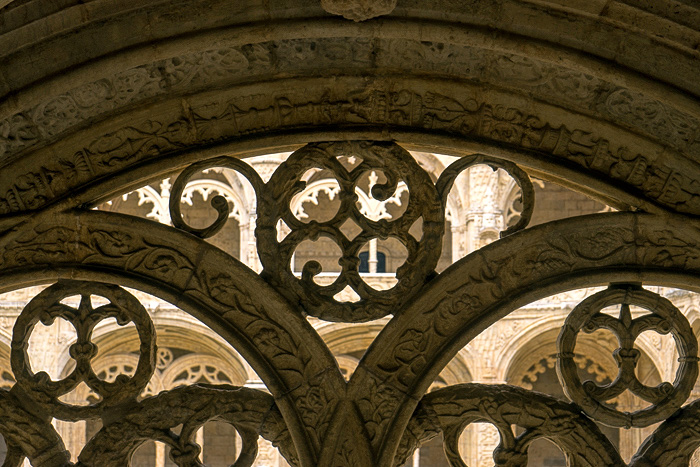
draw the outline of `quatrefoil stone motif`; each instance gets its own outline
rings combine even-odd
[[[430,276],[439,260],[444,229],[444,210],[440,194],[428,175],[405,149],[394,143],[360,141],[342,142],[312,143],[296,151],[277,170],[267,184],[267,189],[259,200],[259,215],[256,233],[264,278],[292,301],[301,303],[308,314],[331,321],[359,322],[380,318],[399,309],[412,296],[412,292]],[[290,209],[291,198],[305,187],[300,181],[306,170],[319,168],[331,171],[340,185],[340,208],[333,218],[324,222],[313,221],[305,223],[296,218]],[[378,291],[367,285],[360,276],[358,255],[362,247],[373,238],[385,239],[389,237],[397,239],[407,248],[408,256],[405,262],[396,272],[397,284],[389,290]],[[310,261],[303,268],[301,280],[294,275],[290,266],[295,249],[303,240],[314,240],[322,236],[331,239],[341,248],[342,256],[339,262],[342,271],[332,285],[318,286],[312,278],[321,270],[318,263]],[[357,205],[356,187],[363,175],[372,171],[382,171],[387,179],[386,183],[372,185],[371,196],[382,202],[394,193],[401,179],[405,182],[409,192],[409,201],[405,212],[395,220],[372,220],[363,215]],[[359,295],[360,300],[354,303],[337,301],[333,297],[348,285]],[[349,240],[340,228],[349,218],[363,230],[355,237]],[[359,165],[349,170],[337,159],[342,156],[354,156],[362,159]],[[276,229],[281,219],[292,232],[279,242]],[[419,240],[409,234],[409,228],[422,218],[422,235]]]
[[[688,398],[698,375],[697,341],[686,318],[671,302],[657,294],[636,286],[615,286],[595,294],[579,304],[568,317],[557,340],[558,353],[557,368],[559,379],[568,397],[580,406],[590,417],[607,425],[619,427],[645,427],[665,419],[675,412]],[[591,333],[599,329],[607,329],[617,337],[620,347],[612,353],[619,368],[618,376],[610,384],[599,386],[591,380],[581,383],[574,357],[574,351],[579,331]],[[646,386],[637,378],[636,369],[641,352],[634,347],[635,340],[645,331],[654,331],[660,334],[672,333],[679,355],[679,365],[674,383],[664,382],[655,387]],[[648,407],[634,412],[619,411],[604,402],[613,400],[627,390],[652,404]],[[652,312],[633,319],[630,306],[636,306]],[[619,318],[600,311],[614,305],[620,305]]]

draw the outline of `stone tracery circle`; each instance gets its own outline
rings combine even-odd
[[[11,354],[11,366],[17,382],[13,390],[23,392],[50,411],[54,417],[66,420],[77,420],[96,417],[105,407],[129,400],[135,400],[146,387],[154,371],[156,354],[155,329],[147,311],[134,296],[122,288],[111,284],[70,280],[57,282],[40,293],[26,305],[16,322],[13,331]],[[91,342],[92,331],[99,322],[109,318],[115,318],[118,324],[123,325],[134,322],[141,342],[139,360],[133,376],[120,375],[112,382],[101,380],[92,368],[91,362],[97,353],[97,346]],[[46,372],[34,373],[31,368],[27,351],[30,337],[37,323],[41,321],[45,325],[50,325],[59,317],[69,321],[75,329],[77,336],[76,342],[70,346],[69,351],[76,364],[72,372],[60,381],[52,381]],[[82,382],[103,398],[100,402],[85,406],[76,406],[65,403],[58,399],[77,387]],[[64,304],[62,300],[75,295],[82,297],[77,308]],[[99,296],[107,299],[109,303],[93,308],[90,296]]]
[[[676,411],[687,400],[698,376],[698,344],[687,319],[670,301],[653,292],[634,286],[619,286],[606,289],[593,295],[577,305],[567,318],[557,340],[557,374],[567,396],[576,403],[591,417],[607,425],[618,427],[645,427],[664,420]],[[614,381],[604,386],[598,386],[592,380],[581,383],[574,358],[574,351],[579,331],[590,333],[603,328],[608,329],[616,335],[620,346],[613,354],[620,370]],[[640,352],[632,346],[639,335],[649,329],[662,334],[672,333],[679,355],[679,367],[673,384],[665,382],[655,387],[646,386],[638,380],[635,371]],[[626,389],[653,405],[631,413],[616,410],[602,403],[622,394]],[[600,312],[605,308],[614,305],[621,305],[619,319]],[[652,313],[632,319],[629,305],[641,307]]]
[[[259,252],[265,278],[288,298],[301,303],[308,314],[331,321],[360,322],[380,318],[396,311],[410,298],[410,291],[429,277],[439,260],[444,226],[444,212],[438,191],[428,175],[408,152],[395,143],[359,141],[312,143],[296,151],[274,173],[259,200],[256,234]],[[292,212],[290,207],[293,197],[304,189],[305,184],[300,180],[306,171],[313,168],[330,170],[340,186],[340,207],[333,218],[324,222],[301,222]],[[360,250],[371,238],[397,238],[407,250],[408,256],[404,264],[397,271],[397,284],[389,290],[378,291],[366,285],[358,271]],[[320,265],[312,260],[303,267],[301,280],[295,277],[291,269],[291,259],[296,248],[303,240],[314,240],[322,236],[334,241],[340,248],[342,256],[339,261],[341,272],[333,285],[318,286],[312,279],[320,270]],[[390,220],[372,220],[363,215],[357,205],[356,187],[363,175],[372,170],[384,172],[387,182],[373,185],[371,192],[374,198],[383,201],[391,197],[402,179],[410,191],[406,210],[400,217]],[[360,300],[353,303],[335,301],[333,297],[348,285],[360,296]],[[350,240],[341,231],[341,226],[350,218],[363,230]],[[337,160],[339,156],[358,156],[362,162],[349,171]],[[423,235],[418,241],[409,234],[410,227],[422,217]],[[292,231],[278,242],[276,227],[281,219]]]

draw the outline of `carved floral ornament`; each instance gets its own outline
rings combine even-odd
[[[321,0],[321,5],[327,12],[338,15],[341,15],[346,18],[357,22],[367,20],[376,17],[389,14],[393,11],[397,4],[397,0]]]
[[[511,163],[482,155],[465,156],[445,169],[435,184],[401,145],[385,142],[355,141],[309,144],[293,153],[265,182],[248,163],[229,156],[200,161],[185,169],[173,184],[170,208],[174,228],[147,220],[85,209],[48,213],[31,224],[0,236],[0,266],[10,279],[22,271],[48,281],[69,275],[89,280],[60,280],[29,301],[17,320],[12,337],[11,366],[15,382],[9,390],[0,389],[0,431],[8,446],[4,467],[18,467],[25,457],[38,466],[122,466],[147,439],[166,443],[178,467],[202,466],[195,434],[210,419],[232,424],[244,443],[235,467],[253,465],[259,436],[271,441],[293,467],[401,466],[419,445],[442,433],[446,455],[452,466],[464,466],[458,440],[469,423],[488,422],[498,429],[500,443],[494,453],[495,465],[527,465],[528,447],[540,437],[555,441],[573,465],[621,466],[626,464],[595,422],[618,426],[643,426],[664,422],[641,446],[629,466],[686,465],[700,443],[697,401],[683,407],[698,376],[697,343],[686,318],[667,299],[633,284],[615,285],[584,300],[569,316],[558,341],[558,371],[571,403],[513,386],[480,384],[449,386],[424,394],[456,346],[494,322],[524,295],[560,284],[563,291],[582,278],[599,273],[642,275],[647,269],[696,276],[700,270],[696,226],[644,213],[607,213],[525,229],[534,209],[533,189],[526,172]],[[141,398],[151,376],[174,358],[156,347],[156,331],[148,313],[134,296],[116,284],[137,285],[177,302],[185,310],[204,319],[240,352],[263,378],[271,393],[228,385],[205,367],[191,367],[193,372],[209,372],[208,384],[195,384]],[[524,203],[519,220],[496,241],[437,275],[435,269],[443,235],[447,194],[457,174],[478,163],[504,169],[518,182]],[[249,180],[257,197],[256,239],[263,270],[259,275],[203,240],[220,230],[229,218],[229,202],[219,195],[210,199],[218,220],[203,229],[187,226],[180,212],[182,194],[192,176],[211,167],[228,167]],[[353,323],[393,315],[346,383],[327,347],[305,318],[307,314],[331,321]],[[60,317],[76,328],[77,340],[68,349],[76,367],[59,382],[32,370],[26,353],[36,323],[49,324]],[[134,323],[141,343],[133,372],[101,378],[92,365],[98,349],[91,340],[93,328],[102,320],[113,318],[121,325]],[[614,331],[621,347],[614,352],[620,373],[607,387],[580,381],[573,358],[577,334],[602,327]],[[681,361],[674,382],[647,388],[635,378],[635,339],[645,330],[673,335]],[[358,269],[358,252],[369,239],[394,237],[408,249],[406,264],[397,270],[397,285],[381,292],[365,286]],[[304,176],[310,168],[328,171],[338,182],[339,209],[328,221],[301,220],[293,214],[293,198],[307,187]],[[322,236],[333,240],[342,250],[341,271],[333,285],[321,286],[313,281],[319,265],[307,262],[299,279],[289,268],[296,245]],[[388,200],[402,183],[408,193],[405,212],[396,219],[368,219],[358,206],[357,184],[363,175],[382,171],[386,181],[373,184],[370,195],[376,200]],[[72,421],[101,419],[102,425],[73,463],[50,419]],[[650,403],[649,407],[630,414],[614,410],[606,402],[628,389]],[[85,405],[73,405],[64,397],[83,382],[97,397]],[[333,296],[348,285],[361,297],[356,303],[339,302]],[[362,231],[348,239],[340,227],[351,219]],[[618,318],[600,311],[612,305],[622,305]],[[408,230],[421,218],[423,232],[415,238]],[[351,168],[341,162],[342,156],[355,156],[359,163]],[[282,220],[290,230],[281,240],[276,229]],[[80,297],[77,307],[64,303],[66,297]],[[631,306],[649,311],[632,318]],[[93,306],[95,295],[108,303]],[[664,463],[669,451],[675,463]]]
[[[520,220],[501,234],[505,236],[524,228],[528,223],[534,208],[534,192],[529,176],[514,164],[481,155],[466,157],[445,170],[435,185],[409,153],[396,143],[360,142],[310,144],[293,153],[274,173],[266,184],[252,167],[237,159],[223,157],[195,164],[184,171],[174,183],[170,202],[171,216],[174,226],[205,238],[221,230],[229,216],[228,205],[222,196],[213,197],[210,204],[218,213],[218,219],[209,227],[196,229],[187,225],[182,218],[179,201],[190,177],[203,170],[218,165],[236,170],[250,181],[257,195],[258,221],[256,231],[258,250],[263,267],[262,276],[289,300],[300,303],[309,315],[332,321],[358,322],[381,318],[397,310],[410,299],[412,293],[433,274],[440,257],[448,192],[458,174],[472,165],[487,164],[494,168],[503,168],[515,178],[523,193],[524,205]],[[398,283],[389,290],[378,291],[363,281],[358,272],[360,250],[373,238],[397,238],[409,252],[406,261],[396,272]],[[338,182],[340,207],[333,218],[325,222],[304,222],[294,215],[295,195],[303,191],[307,184],[300,180],[308,170],[317,168],[329,170]],[[312,261],[304,265],[300,281],[292,274],[291,261],[296,247],[304,240],[315,240],[322,236],[330,239],[338,245],[343,253],[340,263],[342,270],[335,282],[327,286],[320,286],[312,280],[321,270],[320,264]],[[398,219],[375,219],[364,214],[358,206],[357,186],[362,177],[377,170],[385,174],[387,183],[372,184],[370,192],[374,200],[385,201],[394,197],[399,186],[409,192],[409,201],[405,211]],[[333,297],[349,285],[360,298],[357,302],[338,302]],[[350,219],[363,230],[353,238],[347,238],[340,228]],[[338,159],[343,156],[351,156],[361,159],[360,163],[349,170]],[[409,234],[409,230],[419,220],[423,226],[420,240]],[[291,230],[280,242],[277,229],[280,220]]]

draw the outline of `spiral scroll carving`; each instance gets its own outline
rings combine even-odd
[[[510,162],[482,155],[464,157],[447,168],[435,184],[408,152],[396,143],[369,141],[311,143],[296,151],[278,167],[267,183],[246,163],[231,157],[220,157],[196,163],[183,171],[174,184],[170,201],[171,216],[174,226],[205,239],[221,230],[229,215],[228,206],[222,197],[214,197],[211,202],[218,218],[207,228],[195,228],[186,224],[180,211],[180,199],[189,180],[197,173],[212,167],[221,167],[235,170],[249,180],[257,197],[257,223],[255,231],[258,252],[263,268],[262,277],[292,302],[301,304],[305,313],[328,321],[361,322],[376,319],[398,312],[421,286],[432,278],[441,253],[448,193],[456,177],[471,166],[483,164],[506,170],[521,188],[524,209],[519,222],[502,233],[502,237],[527,227],[534,208],[534,191],[528,174]],[[387,290],[375,290],[362,279],[359,272],[359,252],[371,239],[397,239],[407,250],[407,259],[396,271],[397,284]],[[336,214],[329,220],[302,222],[290,209],[294,196],[303,191],[307,184],[302,179],[307,172],[314,169],[330,172],[337,181],[340,206]],[[322,236],[333,241],[341,250],[340,273],[332,284],[318,285],[313,278],[322,271],[320,263],[311,260],[303,266],[300,279],[292,272],[291,265],[296,248],[305,240],[316,240]],[[369,219],[358,207],[356,190],[361,179],[368,172],[382,172],[387,182],[372,185],[370,192],[375,200],[384,201],[393,196],[400,182],[404,182],[409,195],[406,210],[396,219]],[[340,228],[350,219],[362,230],[358,235],[348,238]],[[360,298],[354,302],[338,301],[335,297],[349,286]],[[340,157],[353,157],[362,161],[349,169],[339,161]],[[408,232],[418,222],[423,231],[418,239]],[[291,231],[280,241],[278,228],[282,222]]]
[[[306,311],[311,315],[330,320],[355,322],[379,318],[394,311],[401,306],[419,284],[424,283],[436,266],[441,250],[441,241],[444,230],[444,215],[435,186],[409,153],[395,143],[345,142],[310,144],[292,154],[273,175],[268,184],[271,188],[259,206],[259,218],[257,231],[258,249],[264,269],[263,275],[283,293],[291,299],[301,300]],[[335,217],[326,222],[303,223],[294,217],[289,207],[294,194],[304,187],[298,182],[306,171],[317,167],[331,171],[340,185],[340,207]],[[408,250],[407,260],[397,271],[397,283],[391,290],[377,291],[367,285],[359,276],[359,250],[371,239],[377,237],[384,239],[391,237],[398,239]],[[362,215],[356,204],[355,188],[361,176],[369,170],[382,170],[386,176],[387,183],[374,185],[371,192],[374,199],[385,200],[394,193],[400,180],[404,179],[409,191],[409,201],[406,211],[398,219],[374,221]],[[295,248],[305,239],[316,239],[321,236],[329,238],[339,245],[343,254],[339,262],[342,270],[334,283],[325,287],[318,286],[312,279],[320,270],[320,265],[312,260],[303,267],[301,281],[292,274],[290,264]],[[349,285],[362,299],[354,303],[337,301],[332,297]],[[363,231],[350,240],[341,231],[341,226],[351,218]],[[338,156],[358,156],[363,161],[350,172],[337,160]],[[276,224],[282,219],[292,230],[280,243],[277,239]],[[409,232],[410,227],[422,218],[423,236],[417,241]]]
[[[515,224],[500,232],[500,238],[505,237],[523,229],[529,224],[534,210],[535,202],[534,187],[527,173],[511,162],[484,155],[474,155],[470,156],[465,156],[449,166],[441,175],[437,182],[436,187],[442,200],[446,200],[449,191],[458,175],[470,167],[481,164],[489,165],[493,170],[504,169],[509,175],[513,177],[520,188],[520,199],[522,202],[522,209],[520,213],[519,219]]]

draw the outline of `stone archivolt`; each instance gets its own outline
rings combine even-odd
[[[0,315],[0,423],[6,466],[109,466],[174,463],[180,467],[224,463],[311,467],[485,464],[518,465],[564,457],[570,465],[689,465],[700,442],[697,426],[697,351],[700,239],[697,217],[700,212],[699,14],[691,5],[616,1],[577,6],[515,0],[455,2],[266,1],[222,2],[92,2],[41,7],[32,0],[0,3],[0,291],[7,293]],[[232,448],[217,458],[216,439]],[[596,198],[557,189],[551,181]],[[306,241],[335,247],[301,248]]]

